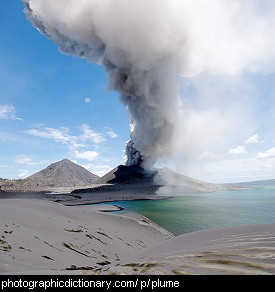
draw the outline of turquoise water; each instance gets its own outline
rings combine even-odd
[[[168,230],[175,235],[179,235],[189,232],[206,229],[227,226],[231,226],[253,224],[274,223],[275,215],[274,207],[275,197],[275,187],[268,188],[237,191],[222,191],[210,193],[186,195],[177,195],[170,199],[160,200],[119,201],[114,204],[118,205],[126,209],[122,212],[136,212],[142,214],[161,226]]]

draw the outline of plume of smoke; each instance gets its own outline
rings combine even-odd
[[[58,44],[60,51],[66,54],[73,54],[87,59],[88,62],[101,64],[105,67],[109,80],[109,88],[120,92],[120,98],[127,110],[130,121],[130,139],[126,146],[126,165],[130,165],[143,163],[145,167],[151,167],[159,158],[171,155],[177,151],[179,146],[175,141],[180,128],[180,115],[181,102],[179,96],[179,76],[191,76],[207,71],[217,74],[233,74],[246,70],[271,72],[274,68],[274,39],[269,28],[274,26],[274,0],[239,1],[235,0],[130,0],[22,0],[25,4],[25,13],[39,31]]]

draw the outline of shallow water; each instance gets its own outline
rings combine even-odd
[[[115,204],[126,209],[122,212],[136,212],[145,216],[176,235],[199,230],[229,226],[253,224],[274,223],[275,215],[274,207],[275,197],[275,186],[268,186],[270,187],[258,189],[237,191],[222,191],[210,193],[186,195],[177,195],[170,199],[161,200],[131,201],[120,201]]]

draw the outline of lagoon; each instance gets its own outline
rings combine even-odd
[[[124,208],[123,212],[134,212],[142,214],[159,225],[163,227],[175,235],[178,235],[194,231],[230,226],[255,224],[274,223],[275,215],[274,205],[275,201],[275,186],[269,186],[258,189],[226,191],[221,191],[209,193],[186,195],[175,195],[172,199],[156,200],[117,201],[116,205]],[[113,202],[106,204],[114,204]]]

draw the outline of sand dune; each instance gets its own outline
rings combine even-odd
[[[216,229],[193,232],[179,236],[166,241],[156,246],[140,252],[139,254],[129,259],[123,260],[119,264],[108,269],[107,273],[116,274],[147,274],[151,275],[154,274],[161,275],[165,274],[174,275],[189,275],[193,274],[214,275],[220,274],[241,275],[273,275],[275,272],[275,248],[274,244],[275,234],[275,224],[261,224],[259,225],[252,225],[220,228]]]
[[[25,199],[2,199],[0,206],[1,221],[0,230],[0,274],[126,274],[155,274],[159,275],[166,274],[176,275],[197,274],[274,274],[274,268],[275,250],[274,246],[275,232],[275,224],[252,225],[224,228],[194,232],[175,237],[170,233],[143,216],[135,213],[128,213],[120,215],[101,212],[117,210],[117,207],[100,205],[71,207],[48,201]]]
[[[143,249],[150,247],[162,241],[174,236],[141,215],[117,215],[98,212],[95,205],[91,208],[87,206],[67,207],[57,203],[34,200],[9,199],[11,200],[1,200],[0,209],[1,218],[0,237],[0,273],[66,273],[78,270],[88,270],[92,273],[101,273],[106,267],[132,255]]]

